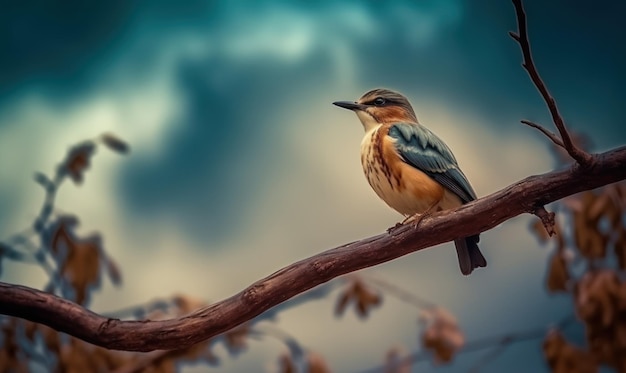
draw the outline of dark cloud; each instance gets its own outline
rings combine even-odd
[[[513,8],[509,2],[478,1],[471,4],[453,1],[407,2],[288,2],[264,1],[237,3],[140,1],[130,2],[39,4],[7,6],[0,19],[5,29],[3,44],[7,46],[0,62],[0,101],[33,89],[58,102],[78,102],[85,91],[99,89],[112,65],[125,67],[126,80],[141,84],[143,79],[153,79],[162,50],[194,37],[210,51],[203,57],[181,57],[172,72],[184,113],[170,125],[175,129],[158,159],[132,158],[125,168],[121,184],[122,194],[133,214],[175,214],[199,237],[227,237],[259,190],[271,185],[271,176],[281,155],[281,129],[298,123],[283,123],[284,114],[314,95],[327,95],[329,102],[338,98],[326,90],[338,80],[336,53],[352,55],[350,70],[363,88],[385,86],[411,92],[418,113],[422,99],[443,100],[452,108],[474,111],[500,125],[496,130],[505,135],[515,131],[515,123],[523,117],[548,122],[547,111],[521,67],[519,49],[506,33],[516,27]],[[527,1],[532,41],[538,65],[572,125],[586,131],[601,131],[596,137],[601,145],[625,140],[619,119],[624,117],[625,51],[619,17],[625,6],[619,2],[604,1],[602,5],[584,3]],[[295,46],[280,45],[286,35],[294,38]],[[342,51],[331,48],[337,40],[344,42]],[[304,30],[300,41],[298,27]]]

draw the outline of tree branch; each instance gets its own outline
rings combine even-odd
[[[386,233],[337,247],[288,266],[269,276],[254,283],[236,295],[183,317],[160,321],[122,321],[101,316],[74,303],[51,294],[23,286],[0,283],[0,314],[10,315],[39,323],[97,345],[110,349],[134,351],[150,351],[160,349],[181,349],[218,335],[301,293],[341,275],[386,262],[435,245],[488,230],[509,219],[524,213],[533,213],[538,207],[570,195],[626,179],[626,146],[593,156],[589,168],[571,167],[524,179],[504,189],[454,210],[445,211],[426,216],[416,229],[412,224],[401,226]]]
[[[555,213],[547,211],[544,206],[540,206],[532,213],[541,219],[541,221],[549,236],[552,236],[556,234],[555,225]]]
[[[518,33],[509,32],[509,34],[520,46],[523,56],[523,67],[528,73],[533,83],[537,88],[548,107],[554,123],[558,130],[562,139],[562,143],[568,154],[582,166],[588,168],[591,164],[593,158],[590,154],[579,148],[573,143],[567,130],[563,119],[559,111],[554,98],[550,94],[546,86],[539,74],[533,60],[527,30],[526,15],[522,4],[522,0],[513,0],[518,24]],[[531,125],[531,124],[522,120],[522,123],[532,126],[540,130],[556,143],[555,137],[549,135],[547,131],[538,126]]]
[[[521,120],[521,123],[525,124],[536,129],[540,131],[546,136],[556,145],[561,147],[565,149],[565,146],[561,140],[557,135],[538,124],[531,121],[525,120]]]

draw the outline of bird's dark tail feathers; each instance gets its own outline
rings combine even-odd
[[[473,236],[454,240],[457,253],[460,269],[463,275],[469,275],[475,268],[482,267],[486,267],[487,263],[478,246],[479,238],[478,234]]]

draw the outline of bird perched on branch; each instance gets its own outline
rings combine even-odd
[[[403,222],[414,221],[418,223],[425,214],[457,207],[476,199],[475,193],[448,146],[431,131],[419,123],[412,107],[407,99],[399,93],[385,89],[375,89],[366,93],[357,101],[337,101],[332,104],[355,112],[365,129],[365,135],[361,144],[361,161],[366,178],[378,196],[394,209],[407,217]],[[487,263],[478,246],[479,235],[454,240],[461,271],[464,275],[469,275],[476,267],[485,267]]]

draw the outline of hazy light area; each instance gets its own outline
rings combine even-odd
[[[107,252],[120,264],[125,283],[118,289],[106,281],[90,305],[95,312],[106,312],[181,293],[216,302],[285,266],[326,249],[383,232],[402,218],[376,197],[362,174],[358,151],[363,131],[355,115],[330,105],[335,100],[355,100],[365,91],[380,85],[401,91],[410,99],[421,121],[448,143],[479,196],[485,196],[527,176],[550,171],[554,165],[546,137],[518,122],[525,118],[551,126],[549,115],[521,66],[521,55],[507,32],[515,28],[514,10],[510,2],[414,1],[279,2],[271,1],[160,1],[106,3],[87,9],[77,1],[75,8],[41,9],[18,5],[0,16],[5,33],[0,63],[0,239],[27,227],[36,215],[43,198],[42,188],[32,181],[35,170],[51,174],[72,144],[112,131],[131,145],[132,153],[123,157],[100,148],[82,186],[63,185],[56,204],[58,211],[79,216],[81,233],[101,232]],[[541,248],[527,229],[531,218],[523,215],[481,235],[481,247],[490,265],[465,278],[459,272],[452,244],[426,250],[365,271],[449,309],[458,319],[468,339],[550,325],[572,311],[568,298],[547,295],[543,280],[549,249]],[[626,143],[623,119],[626,115],[626,51],[620,17],[626,12],[625,4],[607,1],[588,10],[565,1],[552,2],[526,1],[532,41],[538,65],[572,129],[589,134],[597,151]],[[336,372],[358,371],[382,364],[388,348],[399,345],[410,351],[418,350],[418,311],[390,297],[364,322],[350,312],[338,320],[333,314],[337,292],[279,313],[273,324],[287,331],[305,347],[322,355]],[[223,364],[211,370],[224,372],[268,370],[285,348],[273,341],[254,342],[236,359],[217,348]],[[546,371],[538,340],[517,344],[485,368],[484,372],[502,372],[513,365],[526,371]],[[2,280],[42,288],[46,275],[39,267],[2,261]],[[449,366],[416,365],[416,371],[465,372],[482,353],[467,353]],[[197,365],[187,371],[205,371]]]

